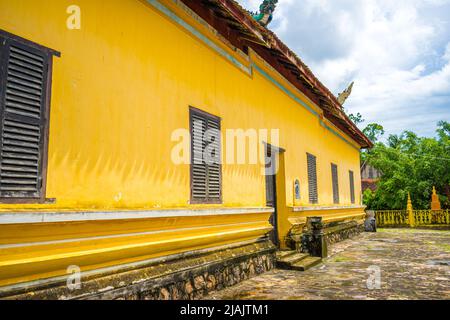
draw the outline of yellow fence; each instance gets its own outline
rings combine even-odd
[[[375,211],[375,215],[378,227],[389,226],[407,226],[414,227],[418,226],[435,225],[450,225],[450,210],[441,210],[437,211],[427,210],[387,210],[383,211]]]
[[[377,223],[377,226],[383,226],[396,225],[400,226],[404,225],[408,225],[409,220],[408,222],[407,210],[397,210],[395,211],[391,210],[388,210],[384,211],[375,211],[375,215]]]

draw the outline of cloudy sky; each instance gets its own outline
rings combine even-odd
[[[387,134],[397,134],[405,130],[412,130],[423,136],[434,136],[437,122],[441,120],[450,121],[450,0],[280,0],[272,23],[269,27],[288,45],[293,49],[331,91],[336,94],[344,90],[352,80],[356,82],[352,95],[344,106],[352,113],[360,112],[366,120],[365,124],[376,122],[381,124],[385,127]],[[237,0],[247,9],[256,11],[262,0]]]

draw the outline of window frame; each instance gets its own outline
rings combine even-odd
[[[219,169],[219,184],[220,188],[219,193],[219,199],[210,199],[208,194],[206,200],[200,199],[196,199],[194,196],[194,168],[193,164],[194,160],[194,152],[193,135],[192,137],[194,123],[192,120],[192,116],[195,115],[201,117],[203,117],[206,121],[209,120],[217,121],[220,134],[222,129],[222,119],[219,117],[209,113],[197,108],[190,106],[189,109],[189,119],[190,141],[190,204],[223,204],[223,189],[222,154],[222,146],[221,135],[219,135],[220,158]],[[207,175],[206,182],[207,183],[209,182],[209,178]],[[210,191],[206,188],[206,194]],[[207,172],[208,175],[208,169]]]
[[[319,204],[319,199],[318,180],[317,159],[317,157],[311,153],[307,153],[307,166],[308,186],[308,195],[309,199],[308,199],[310,204],[315,205]],[[310,168],[309,170],[310,164],[310,158],[314,158],[314,162],[315,172],[314,171],[315,179],[315,195],[311,196],[311,188],[312,180],[310,174]],[[313,196],[315,199],[312,200]]]
[[[356,204],[356,197],[355,180],[355,176],[353,171],[351,170],[349,170],[349,179],[350,195],[350,199],[352,204]]]
[[[39,170],[40,181],[39,197],[4,197],[0,196],[0,204],[33,204],[54,203],[55,199],[46,199],[47,189],[48,161],[49,131],[50,127],[50,111],[52,91],[53,69],[53,56],[59,57],[61,56],[60,52],[38,44],[34,42],[0,29],[0,41],[2,45],[0,49],[0,99],[3,99],[5,93],[7,68],[1,68],[2,66],[6,66],[7,60],[9,57],[6,50],[2,50],[7,41],[12,41],[17,43],[21,46],[27,47],[42,52],[45,56],[47,67],[46,74],[45,93],[45,97],[43,105],[42,116],[41,120],[44,124],[44,129],[42,133],[42,155],[41,164]]]
[[[332,183],[333,203],[336,204],[340,204],[340,199],[339,180],[339,168],[337,164],[331,163],[331,169]],[[334,170],[336,170],[336,174],[334,176]],[[335,179],[336,177],[336,181]]]

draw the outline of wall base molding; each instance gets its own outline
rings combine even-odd
[[[274,268],[276,247],[268,240],[263,240],[256,243],[243,245],[235,248],[223,249],[187,258],[183,258],[173,261],[161,263],[125,272],[106,275],[84,281],[82,280],[80,289],[70,291],[66,284],[53,287],[36,288],[32,291],[10,296],[6,295],[2,299],[21,300],[191,300],[200,298],[212,291],[219,290],[233,285]]]
[[[329,245],[343,241],[354,237],[366,231],[365,230],[364,220],[359,221],[351,221],[340,223],[329,224],[325,227],[324,232],[327,243]]]
[[[314,252],[310,252],[314,247],[322,247],[322,253],[321,257],[326,258],[328,252],[327,247],[339,242],[352,238],[364,232],[365,230],[365,220],[355,220],[331,222],[323,222],[321,217],[318,218],[317,226],[312,227],[307,224],[300,226],[295,226],[292,228],[288,237],[288,244],[291,248],[301,252],[308,252],[314,254]],[[312,222],[315,218],[309,218]]]

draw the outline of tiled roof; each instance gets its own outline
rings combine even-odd
[[[370,148],[374,145],[358,128],[345,113],[342,106],[337,99],[318,79],[299,57],[272,32],[261,25],[244,9],[234,0],[180,0],[216,29],[224,37],[236,47],[245,52],[249,46],[268,63],[322,109],[325,117],[354,140],[363,148]]]

